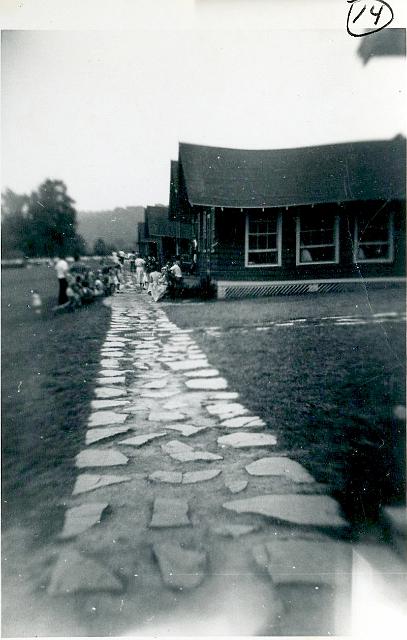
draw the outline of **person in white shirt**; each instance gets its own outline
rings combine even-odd
[[[139,286],[140,290],[143,286],[145,274],[145,260],[142,258],[137,254],[136,255],[135,261],[136,273],[136,284]]]
[[[180,295],[182,287],[182,273],[180,263],[180,259],[178,255],[173,264],[170,268],[168,273],[171,292],[174,297]]]
[[[57,275],[59,286],[58,305],[62,305],[69,301],[66,292],[67,288],[67,281],[66,277],[69,270],[68,262],[62,258],[57,257],[55,260],[55,268]]]

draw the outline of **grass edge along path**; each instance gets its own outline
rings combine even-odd
[[[53,314],[52,309],[55,303],[55,275],[42,269],[3,273],[2,304],[2,454],[3,530],[10,524],[28,524],[33,536],[42,540],[58,528],[58,515],[64,517],[58,501],[66,494],[67,484],[74,482],[73,458],[83,441],[100,359],[100,348],[109,326],[111,310],[98,301],[73,313]],[[35,279],[42,285],[43,309],[41,316],[36,316],[27,304],[29,287],[36,284]]]
[[[279,437],[276,452],[287,453],[306,468],[320,482],[328,484],[333,494],[341,503],[349,519],[363,524],[376,520],[381,505],[403,500],[405,485],[405,426],[393,418],[394,405],[405,404],[405,322],[375,323],[370,321],[374,312],[394,311],[401,314],[405,309],[403,292],[376,291],[369,299],[361,294],[333,294],[319,298],[292,297],[212,302],[209,306],[181,304],[166,305],[165,310],[170,319],[183,328],[194,329],[194,338],[207,355],[209,361],[229,382],[230,388],[239,392],[243,403],[262,418]],[[318,327],[318,316],[363,315],[369,319],[366,324],[354,326],[327,325]],[[265,331],[257,331],[260,318],[263,324],[276,319],[302,318],[315,318],[315,325],[274,326]]]

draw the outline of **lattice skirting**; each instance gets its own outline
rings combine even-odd
[[[252,297],[282,295],[298,295],[310,293],[326,293],[336,291],[344,291],[355,290],[361,287],[367,286],[376,288],[402,285],[406,282],[405,278],[396,278],[382,278],[350,279],[322,281],[280,282],[247,282],[219,281],[217,284],[217,298],[222,299]]]

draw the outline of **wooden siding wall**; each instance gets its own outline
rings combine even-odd
[[[195,217],[199,224],[199,235],[198,272],[201,277],[205,276],[209,261],[212,280],[244,280],[249,281],[270,280],[303,280],[317,278],[336,278],[405,276],[406,271],[405,248],[406,235],[405,212],[405,203],[395,202],[385,205],[381,202],[334,204],[282,209],[282,266],[250,268],[245,266],[245,236],[246,212],[239,209],[216,209],[215,234],[215,245],[209,256],[205,248],[204,213],[210,210],[194,206]],[[318,211],[339,216],[339,264],[324,264],[296,265],[296,217],[301,213],[311,217]],[[384,206],[394,213],[394,261],[390,263],[360,263],[356,265],[353,260],[353,248],[355,216],[360,213],[376,212]],[[264,214],[260,209],[259,214],[266,215],[267,209]],[[278,210],[272,209],[273,214]]]

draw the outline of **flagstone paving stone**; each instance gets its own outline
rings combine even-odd
[[[64,540],[77,536],[90,528],[100,522],[104,510],[108,507],[108,503],[96,502],[92,502],[68,509],[65,514],[64,528],[57,538]]]
[[[149,413],[154,406],[154,399],[141,398],[135,404],[129,405],[124,408],[119,410],[121,412],[130,414],[145,413]]]
[[[166,483],[177,484],[182,484],[182,473],[177,471],[156,471],[149,475],[149,479],[153,481]]]
[[[226,379],[219,377],[217,378],[199,378],[189,379],[185,381],[186,386],[191,389],[215,390],[222,389],[226,389],[228,385]]]
[[[127,392],[124,390],[117,389],[106,387],[100,387],[95,389],[95,395],[99,398],[104,399],[102,398],[119,397],[126,396]]]
[[[169,435],[165,432],[154,432],[156,433],[145,434],[136,436],[119,442],[122,445],[139,447],[151,441],[164,436]]]
[[[105,376],[108,377],[119,377],[123,376],[126,372],[126,370],[114,369],[101,369],[103,370],[99,371],[99,375]]]
[[[160,446],[163,452],[170,455],[174,459],[182,462],[202,460],[210,461],[223,459],[222,456],[205,451],[195,450],[192,447],[177,440],[172,440]]]
[[[172,361],[167,363],[170,368],[174,371],[182,371],[198,369],[203,368],[209,368],[209,365],[207,359],[187,359],[183,360],[178,360]]]
[[[236,392],[228,392],[224,391],[226,392],[211,392],[208,397],[209,401],[211,402],[215,400],[217,401],[224,400],[229,400],[238,399],[240,393]]]
[[[167,378],[159,378],[161,379],[152,380],[143,384],[142,387],[144,389],[162,389],[167,386],[168,380]]]
[[[153,550],[159,566],[163,581],[167,585],[172,588],[179,589],[188,589],[196,587],[205,579],[207,559],[206,553],[183,548],[180,543],[174,542],[166,542],[153,545]]]
[[[89,467],[114,466],[121,465],[126,465],[128,461],[127,457],[121,453],[113,449],[99,448],[100,449],[94,448],[82,451],[76,456],[75,463],[78,468]]]
[[[225,420],[220,423],[220,426],[230,428],[241,428],[246,426],[251,428],[256,427],[264,427],[265,423],[261,420],[256,417],[250,416],[240,416],[231,418]]]
[[[239,493],[243,491],[247,488],[248,484],[247,480],[237,480],[233,481],[227,481],[225,482],[225,486],[234,494]]]
[[[91,408],[97,410],[103,409],[111,407],[118,407],[123,408],[130,404],[128,400],[103,399],[105,400],[91,400]]]
[[[257,525],[235,524],[222,524],[212,528],[212,531],[218,535],[236,538],[238,538],[244,535],[257,531],[259,527]]]
[[[125,377],[120,377],[116,376],[118,377],[112,377],[98,378],[96,379],[96,383],[100,385],[106,385],[119,384],[124,385],[125,383]]]
[[[184,375],[188,377],[203,378],[208,378],[215,377],[219,376],[219,371],[216,369],[204,369],[198,370],[200,369],[193,371],[186,371],[185,370]]]
[[[163,409],[174,409],[181,408],[181,406],[188,406],[196,408],[200,408],[208,399],[208,392],[200,391],[184,390],[178,397],[170,400],[163,405]]]
[[[146,374],[145,373],[145,378],[150,379],[157,379],[157,380],[169,377],[167,372],[161,371],[157,371],[153,370]]]
[[[134,362],[134,367],[139,370],[143,371],[147,371],[149,370],[149,366],[147,364],[136,362],[135,364]]]
[[[94,443],[117,435],[126,433],[132,430],[127,426],[116,426],[118,427],[93,428],[86,433],[86,437],[85,444],[90,445]]]
[[[246,470],[250,475],[261,476],[284,476],[296,483],[310,483],[315,482],[315,480],[302,465],[286,457],[266,457],[255,461],[246,466]]]
[[[123,585],[106,567],[92,559],[81,554],[77,551],[72,549],[63,549],[54,568],[48,589],[48,593],[54,596],[72,594],[79,592],[98,592],[102,591],[119,592],[123,592]]]
[[[110,346],[112,347],[105,346],[101,348],[101,353],[104,355],[109,356],[109,355],[113,357],[121,355],[121,357],[124,353],[123,349],[124,349],[125,344],[120,347],[116,347]]]
[[[115,368],[119,367],[119,361],[116,359],[104,358],[106,359],[102,359],[100,363],[102,367],[111,368]]]
[[[126,482],[131,480],[131,476],[119,475],[121,476],[113,475],[103,475],[82,473],[78,476],[74,488],[72,495],[76,495],[80,494],[110,485]]]
[[[260,567],[267,570],[274,584],[305,583],[313,585],[326,584],[334,586],[341,583],[347,582],[351,579],[352,571],[352,548],[350,544],[331,540],[306,540],[302,539],[280,540],[276,539],[264,544],[256,545],[253,549],[253,555],[256,562]]]
[[[174,430],[180,432],[183,436],[188,437],[196,434],[208,428],[207,426],[202,426],[198,427],[192,426],[194,425],[186,424],[171,423],[164,425],[166,429]]]
[[[182,479],[182,484],[192,484],[196,483],[210,480],[216,477],[221,474],[221,470],[211,469],[210,470],[194,471],[184,473]]]
[[[152,519],[149,525],[152,528],[176,527],[189,526],[192,524],[188,516],[188,512],[189,506],[187,501],[182,499],[175,499],[155,498],[154,502]]]
[[[305,525],[325,527],[346,527],[349,523],[341,516],[338,503],[333,499],[324,495],[305,495],[293,494],[281,495],[267,494],[249,498],[232,501],[222,504],[225,509],[239,513],[252,513],[266,516],[272,518],[300,525]]]
[[[209,404],[206,408],[209,413],[213,415],[218,415],[222,420],[236,417],[244,415],[248,413],[248,409],[239,403],[234,403],[218,402],[220,403]]]
[[[181,412],[171,411],[151,411],[149,417],[149,421],[156,422],[174,422],[184,420],[187,416]]]
[[[219,446],[230,446],[234,448],[259,447],[271,446],[276,445],[277,441],[276,437],[274,435],[262,433],[239,432],[219,437],[217,440]]]
[[[127,418],[127,414],[123,413],[123,414],[116,413],[115,411],[111,411],[107,410],[105,411],[101,410],[91,414],[88,423],[89,428],[105,425],[123,424]]]

